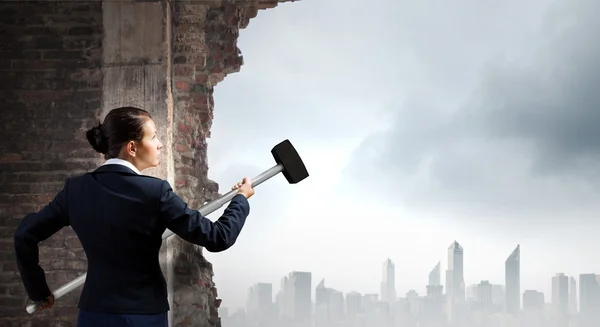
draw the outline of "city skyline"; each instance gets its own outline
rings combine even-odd
[[[570,279],[588,274],[598,274],[595,272],[581,272],[573,274],[567,274],[562,271],[550,272],[543,278],[546,278],[549,286],[545,289],[538,289],[524,285],[520,281],[520,277],[522,273],[520,269],[521,249],[521,244],[516,244],[514,248],[507,257],[504,263],[505,270],[501,271],[507,279],[507,272],[515,267],[508,264],[511,260],[517,261],[516,292],[519,311],[523,306],[523,293],[530,291],[540,292],[546,296],[546,300],[551,299],[547,296],[551,294],[554,287],[553,280],[558,276],[565,276],[571,284]],[[401,298],[410,292],[415,291],[420,295],[425,295],[427,292],[427,286],[443,286],[443,292],[447,291],[446,287],[447,285],[441,278],[441,273],[436,280],[440,282],[432,284],[432,275],[437,271],[441,272],[444,266],[442,264],[443,260],[439,260],[433,267],[429,274],[423,278],[424,282],[420,285],[416,287],[410,287],[400,291],[396,287],[394,290],[396,298]],[[341,289],[331,286],[332,282],[335,284],[335,278],[328,279],[322,276],[316,277],[312,272],[308,271],[292,270],[290,274],[294,273],[311,274],[313,282],[318,281],[312,288],[315,288],[327,281],[328,288],[334,289],[345,294],[353,293],[368,294],[376,294],[381,296],[383,288],[382,285],[385,277],[380,279],[380,288],[366,291],[360,291],[354,288],[346,289]],[[463,291],[467,297],[467,289],[474,287],[483,282],[488,282],[492,285],[497,285],[502,286],[506,297],[507,285],[506,280],[499,281],[484,278],[480,280],[470,280],[464,282],[465,288]],[[260,281],[249,286],[252,287],[258,284],[267,284],[272,285],[272,291],[275,295],[282,290],[281,286],[275,286],[282,284],[266,281]],[[384,269],[387,265],[391,264],[394,277],[398,277],[398,273],[393,260],[389,257],[381,262]],[[448,252],[456,245],[460,246],[460,251],[464,254],[464,249],[456,239],[448,248]],[[316,294],[312,293],[311,301],[316,301]],[[226,300],[223,305],[227,306]],[[570,298],[571,294],[566,295]],[[446,267],[450,266],[447,263]]]
[[[338,289],[328,286],[325,279],[315,280],[311,272],[292,271],[281,279],[281,288],[276,291],[270,283],[257,283],[249,289],[247,305],[230,311],[228,307],[221,309],[224,321],[233,327],[266,327],[284,323],[293,323],[303,327],[356,326],[384,327],[389,326],[416,326],[417,321],[424,327],[432,326],[463,327],[471,326],[518,327],[569,327],[574,321],[580,327],[595,327],[600,306],[600,274],[579,273],[575,276],[568,276],[561,272],[549,273],[545,279],[551,282],[551,293],[547,293],[522,285],[520,281],[521,246],[517,245],[505,260],[505,283],[496,284],[484,279],[471,285],[463,282],[463,257],[465,250],[457,241],[453,241],[447,249],[446,283],[440,285],[441,260],[437,262],[427,276],[426,293],[418,292],[415,287],[404,294],[396,294],[395,284],[395,263],[389,258],[383,259],[380,292],[366,293]],[[267,290],[268,295],[264,292],[259,296],[259,289]]]

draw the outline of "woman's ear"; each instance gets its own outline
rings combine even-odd
[[[126,146],[126,150],[127,154],[131,156],[131,157],[135,157],[136,155],[137,150],[137,146],[134,141],[129,141]]]

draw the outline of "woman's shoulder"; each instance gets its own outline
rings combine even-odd
[[[65,179],[65,187],[76,188],[83,186],[89,187],[90,183],[94,185],[117,185],[121,186],[132,185],[139,185],[135,188],[141,188],[149,191],[153,191],[155,190],[160,191],[161,189],[170,188],[170,183],[166,179],[155,176],[143,174],[125,174],[117,172],[110,174],[97,174],[97,170],[70,176]]]

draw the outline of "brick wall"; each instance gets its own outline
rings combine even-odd
[[[82,132],[96,123],[96,116],[112,92],[103,82],[102,64],[103,20],[103,10],[101,1],[31,2],[33,1],[4,2],[0,8],[0,163],[0,326],[75,326],[76,304],[80,292],[76,291],[57,301],[55,310],[39,315],[30,316],[24,312],[27,299],[15,266],[12,237],[18,219],[48,203],[62,186],[66,177],[94,169],[102,162],[88,144]],[[165,107],[173,107],[172,115],[159,125],[173,123],[172,144],[165,137],[162,143],[173,148],[174,190],[193,207],[197,208],[205,202],[218,196],[218,185],[208,179],[207,148],[214,108],[213,89],[226,75],[240,70],[242,59],[236,44],[240,28],[245,28],[259,10],[274,7],[278,1],[253,0],[236,2],[229,0],[203,2],[182,0],[170,2],[168,6],[171,21],[170,52],[167,57],[172,59],[172,99]],[[172,250],[172,264],[174,275],[169,281],[173,288],[172,326],[221,326],[217,311],[220,303],[210,263],[204,259],[201,249],[173,237],[167,243]],[[46,270],[51,289],[55,289],[86,270],[85,256],[71,229],[67,228],[41,245],[41,264]]]
[[[214,102],[213,93],[214,88],[227,74],[239,71],[242,60],[237,44],[240,26],[246,27],[241,21],[247,13],[251,3],[243,5],[228,3],[210,6],[199,2],[178,2],[174,8],[175,20],[173,38],[174,86],[174,124],[177,128],[174,134],[175,158],[175,182],[178,193],[190,201],[191,206],[198,207],[204,203],[217,197],[218,185],[208,179],[207,152],[206,138],[210,136],[210,129],[213,117]],[[221,326],[217,311],[220,303],[213,279],[212,265],[204,259],[201,248],[176,239],[172,241],[175,249],[173,259],[175,274],[173,285],[174,305],[178,308],[173,313],[173,326]]]
[[[11,2],[3,1],[0,7],[0,217],[0,326],[15,326],[32,318],[32,326],[69,326],[73,319],[77,292],[59,301],[53,312],[30,317],[25,311],[26,297],[15,264],[12,237],[17,221],[27,213],[38,210],[51,199],[62,186],[66,177],[91,169],[99,163],[97,154],[87,144],[82,128],[89,126],[100,104],[102,78],[100,69],[102,20],[101,2],[47,2],[19,1]],[[52,290],[69,281],[86,270],[85,256],[72,230],[68,228],[41,244],[40,255],[42,264],[47,270],[47,278]]]

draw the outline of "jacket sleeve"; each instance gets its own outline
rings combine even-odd
[[[55,196],[53,200],[38,212],[26,215],[19,223],[14,235],[14,245],[18,270],[19,270],[23,284],[30,299],[34,301],[41,301],[50,296],[51,292],[48,286],[44,271],[39,264],[39,250],[38,243],[44,241],[64,227],[69,225],[69,219],[67,211],[67,202],[65,188]]]
[[[250,210],[248,201],[243,195],[239,194],[233,198],[220,218],[214,222],[205,217],[197,210],[191,209],[172,189],[170,185],[167,181],[163,181],[161,188],[161,193],[159,206],[160,216],[167,229],[172,231],[183,239],[189,242],[203,247],[210,252],[221,252],[231,247],[236,241],[241,231]]]

